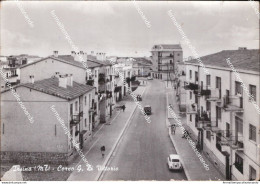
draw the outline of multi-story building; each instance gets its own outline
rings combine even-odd
[[[139,57],[141,58],[134,58],[133,64],[132,66],[133,70],[132,72],[134,76],[147,77],[149,75],[151,75],[152,69],[152,62],[149,60],[143,57]]]
[[[18,103],[16,98],[11,91],[7,89],[1,92],[1,104],[5,107],[1,109],[1,162],[34,164],[35,163],[54,164],[67,163],[76,151],[73,146],[72,141],[74,140],[79,143],[81,148],[89,141],[92,134],[92,127],[90,119],[92,119],[92,111],[94,110],[95,88],[91,86],[75,82],[71,75],[57,75],[50,78],[35,81],[32,79],[30,83],[22,83],[13,88],[19,96],[21,101],[28,112],[33,118],[33,123],[31,123],[21,107]],[[71,135],[72,139],[68,138],[63,127],[59,121],[60,116]],[[52,105],[58,113],[59,118],[51,109]]]
[[[260,135],[259,133],[260,129],[259,114],[257,109],[254,104],[260,106],[259,101],[259,50],[248,50],[245,48],[240,48],[237,50],[226,50],[213,54],[205,56],[200,58],[205,66],[208,73],[200,66],[196,59],[185,62],[186,74],[185,86],[186,92],[186,102],[187,106],[186,110],[187,128],[192,131],[196,138],[198,143],[197,147],[205,152],[205,153],[225,175],[226,179],[239,180],[259,180],[260,172]],[[250,98],[242,86],[246,87],[253,98]],[[236,72],[229,66],[228,61],[234,66]]]
[[[154,45],[151,52],[152,54],[153,71],[151,76],[155,78],[166,80],[172,80],[174,79],[174,75],[176,68],[176,64],[183,61],[183,54],[181,45],[177,44],[162,44],[160,45]]]

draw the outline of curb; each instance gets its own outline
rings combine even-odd
[[[108,164],[108,162],[112,156],[112,154],[115,150],[119,144],[120,141],[124,134],[124,133],[129,125],[130,125],[130,120],[132,119],[133,115],[137,108],[137,104],[135,104],[134,110],[133,110],[128,119],[125,126],[121,132],[117,140],[113,146],[104,163],[102,166],[103,167],[107,166]],[[100,181],[102,178],[105,171],[106,170],[101,170],[103,171],[98,172],[97,176],[96,176],[94,181]],[[142,93],[141,96],[145,92],[147,88],[145,86],[145,88]]]

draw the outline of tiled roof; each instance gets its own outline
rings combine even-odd
[[[58,78],[54,77],[55,78],[50,78],[38,81],[35,81],[33,85],[32,83],[21,84],[18,86],[23,86],[32,89],[51,95],[59,97],[65,99],[70,100],[80,96],[95,88],[92,86],[87,85],[76,83],[78,82],[73,82],[73,86],[67,86],[67,88],[59,87],[59,82]]]
[[[182,49],[180,44],[161,44],[160,47],[161,45],[163,49]]]
[[[141,58],[133,58],[135,59],[133,63],[135,64],[136,63],[142,65],[152,65],[152,62],[149,60],[143,57],[139,57]]]
[[[111,64],[113,63],[108,60],[103,61],[97,60],[96,56],[89,55],[87,56],[88,60],[89,60],[96,63],[103,65],[113,65]]]
[[[235,69],[239,69],[253,71],[259,72],[260,69],[259,64],[260,66],[259,59],[259,50],[255,49],[250,49],[252,50],[224,50],[220,52],[208,55],[201,57],[200,58],[202,62],[205,66],[214,66],[226,68],[231,70],[231,69],[226,60],[228,58],[230,58],[230,62],[234,67]],[[190,63],[199,64],[199,63],[196,59],[192,59],[194,60],[186,61],[186,63]]]
[[[51,59],[60,61],[77,67],[85,69],[85,68],[82,62],[75,61],[73,57],[70,55],[61,55],[57,57],[51,56],[49,56],[44,58],[28,64],[22,66],[19,68],[23,68],[34,64],[45,60],[50,58]],[[92,68],[101,66],[101,65],[88,59],[88,60],[87,64],[88,68]]]
[[[59,55],[58,58],[62,59],[69,62],[74,65],[81,66],[79,67],[83,67],[85,68],[82,62],[76,61],[75,61],[73,56],[69,55]],[[88,68],[92,68],[102,66],[98,63],[94,62],[90,59],[88,57],[87,62],[87,64]]]

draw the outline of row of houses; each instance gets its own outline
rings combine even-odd
[[[197,141],[197,148],[204,152],[221,172],[225,175],[227,180],[259,180],[260,172],[260,117],[256,105],[260,106],[259,79],[259,50],[249,50],[246,48],[240,48],[237,50],[224,50],[220,52],[208,55],[200,58],[204,65],[208,73],[204,70],[196,59],[191,59],[178,63],[175,81],[175,94],[181,112],[186,112],[186,127],[192,134]],[[254,97],[252,98],[243,90],[248,88],[249,94]],[[230,67],[229,62],[234,66],[235,70]]]
[[[19,66],[19,84],[13,85],[13,88],[19,96],[21,101],[34,120],[34,123],[30,123],[22,108],[17,104],[17,100],[8,87],[2,88],[1,93],[1,108],[1,162],[24,163],[66,163],[74,157],[76,151],[72,144],[73,140],[79,143],[82,149],[91,138],[94,130],[100,123],[106,123],[108,119],[114,111],[116,102],[121,100],[127,91],[126,87],[116,71],[123,72],[125,79],[132,77],[132,68],[124,65],[116,64],[106,59],[105,53],[100,53],[88,55],[82,51],[78,52],[72,51],[70,55],[59,55],[58,51],[54,51],[53,55],[41,59],[36,61]],[[54,113],[50,109],[53,105],[68,129],[73,139],[68,138]],[[91,74],[87,72],[82,62],[82,57],[91,71]],[[130,88],[132,83],[129,83]]]

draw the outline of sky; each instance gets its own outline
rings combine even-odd
[[[42,57],[52,55],[54,50],[59,51],[59,54],[70,54],[73,49],[51,14],[52,9],[53,10],[76,47],[85,52],[104,52],[109,56],[121,56],[136,57],[151,56],[150,52],[153,45],[158,44],[182,44],[184,58],[192,55],[192,52],[183,40],[177,28],[167,13],[171,9],[174,16],[199,56],[202,56],[224,50],[234,50],[240,47],[246,47],[249,49],[259,49],[259,20],[254,10],[249,2],[192,2],[148,1],[138,2],[127,1],[122,2],[114,1],[95,1],[90,1],[86,2],[82,1],[44,1],[46,2],[35,1],[19,2],[1,1],[1,51],[0,55],[13,55],[24,54],[37,55]],[[33,26],[29,25],[28,18],[33,24]],[[145,19],[150,24],[149,28],[145,22]],[[259,6],[255,1],[255,6]]]

